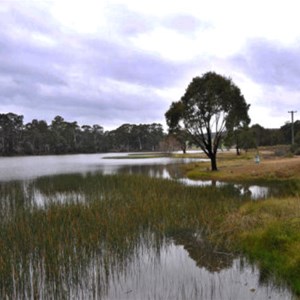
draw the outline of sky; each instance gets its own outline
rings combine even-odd
[[[34,119],[45,120],[49,123],[59,114],[68,122],[77,121],[79,125],[99,124],[107,130],[112,130],[125,123],[135,124],[160,123],[166,128],[164,115],[173,101],[177,101],[183,96],[188,85],[194,77],[213,71],[230,78],[240,89],[250,107],[249,112],[252,124],[259,124],[266,128],[278,128],[292,119],[288,111],[296,111],[295,120],[300,119],[300,1],[238,0],[150,0],[0,0],[0,113],[13,112],[24,116],[24,124]]]

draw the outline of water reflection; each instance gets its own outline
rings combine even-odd
[[[168,157],[158,157],[143,159],[118,159],[119,155],[126,156],[124,153],[114,153],[110,154],[88,154],[66,155],[33,156],[15,157],[0,157],[0,181],[6,181],[32,179],[44,176],[62,174],[80,173],[85,174],[89,172],[98,172],[104,174],[114,174],[118,173],[120,169],[133,166],[149,166],[184,163],[194,161],[196,159],[180,159]],[[111,159],[104,159],[107,157],[111,157]]]
[[[255,267],[251,266],[241,259],[237,258],[228,260],[223,267],[217,266],[219,261],[224,261],[224,255],[219,256],[214,253],[214,258],[211,262],[218,270],[209,270],[207,259],[208,252],[202,246],[197,252],[197,261],[191,254],[186,245],[181,245],[183,240],[169,243],[164,243],[160,248],[158,252],[152,249],[145,251],[139,250],[142,254],[141,257],[134,259],[127,268],[125,273],[117,273],[118,280],[115,279],[116,274],[112,274],[109,279],[109,285],[105,299],[170,299],[225,299],[292,299],[287,289],[275,287],[271,285],[261,285],[259,278],[259,270]],[[203,266],[200,262],[205,262]]]
[[[287,289],[275,287],[271,285],[261,285],[259,277],[259,272],[257,268],[249,265],[243,260],[239,258],[234,258],[207,251],[207,245],[203,245],[200,249],[186,241],[181,239],[175,239],[175,243],[166,244],[161,247],[158,252],[146,251],[138,261],[138,263],[134,262],[129,266],[130,272],[130,277],[123,273],[119,278],[118,283],[110,281],[113,287],[108,289],[107,299],[254,299],[290,299],[290,295]]]
[[[297,191],[297,187],[293,186],[295,183],[291,182],[275,183],[269,182],[267,186],[265,181],[259,184],[241,183],[232,183],[224,182],[213,180],[194,180],[184,177],[184,174],[178,166],[178,164],[174,164],[158,165],[142,165],[122,166],[118,169],[118,173],[127,174],[141,174],[153,177],[159,178],[176,180],[176,181],[185,185],[202,187],[206,186],[221,187],[228,186],[226,187],[231,188],[240,194],[241,198],[242,197],[250,198],[254,200],[267,198],[268,197],[272,197],[290,195],[295,191]]]
[[[181,183],[188,185],[203,186],[209,185],[219,187],[225,185],[232,185],[233,183],[226,183],[218,181],[206,180],[192,180],[185,178],[178,166],[180,164],[198,160],[200,159],[179,159],[167,157],[162,157],[142,159],[117,159],[121,155],[127,154],[114,153],[112,154],[92,154],[86,155],[82,154],[74,155],[42,156],[20,157],[0,157],[0,182],[16,180],[29,180],[48,175],[79,173],[84,175],[88,173],[101,174],[141,174],[153,177],[176,180]],[[264,184],[234,184],[234,187],[239,190],[241,196],[249,196],[253,199],[257,199],[281,195],[287,191],[291,192],[296,189],[292,186],[288,187],[283,186],[291,183],[269,184],[268,186]],[[109,156],[113,159],[104,159]],[[66,196],[62,195],[62,199]]]
[[[117,260],[108,263],[102,256],[95,252],[87,257],[83,256],[81,262],[76,266],[60,265],[58,277],[52,280],[47,279],[47,272],[45,264],[41,261],[32,260],[29,265],[25,265],[21,274],[14,277],[14,283],[12,287],[12,295],[5,294],[13,299],[29,298],[42,299],[98,299],[129,300],[152,299],[180,300],[185,299],[189,300],[198,299],[224,300],[235,299],[292,299],[292,295],[286,288],[273,286],[272,283],[261,283],[258,269],[254,266],[249,265],[244,259],[229,257],[214,252],[209,253],[204,245],[198,249],[190,245],[190,241],[186,241],[184,238],[166,239],[161,240],[159,244],[149,246],[149,236],[146,242],[141,241],[137,248],[124,260]]]

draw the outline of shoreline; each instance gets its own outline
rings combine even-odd
[[[217,180],[224,181],[254,181],[263,180],[270,181],[298,179],[300,180],[300,156],[287,157],[285,156],[277,156],[270,150],[260,151],[260,162],[256,164],[255,159],[256,151],[252,150],[238,156],[231,152],[220,152],[217,157],[218,171],[210,171],[210,162],[196,162],[185,165],[182,168],[186,176],[190,179]],[[205,155],[197,156],[197,158],[203,157]]]

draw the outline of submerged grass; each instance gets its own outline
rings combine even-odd
[[[157,237],[183,231],[194,231],[205,226],[207,232],[213,232],[215,225],[222,221],[227,213],[236,209],[240,205],[238,193],[230,187],[219,189],[208,187],[203,188],[187,187],[168,180],[162,180],[140,176],[116,175],[112,176],[90,175],[85,176],[77,175],[62,175],[38,179],[27,186],[15,183],[10,187],[10,183],[4,184],[2,190],[6,191],[6,201],[1,202],[2,208],[7,214],[0,224],[0,289],[2,296],[9,295],[14,295],[15,291],[24,289],[24,276],[30,279],[31,273],[38,273],[42,270],[49,282],[58,282],[71,274],[73,283],[96,252],[100,255],[102,264],[107,267],[107,277],[110,269],[114,264],[122,265],[134,253],[140,238],[152,232],[156,233]],[[60,196],[67,194],[81,194],[81,198],[72,202],[61,203]],[[37,195],[46,197],[47,203],[34,202]],[[31,281],[30,286],[33,291],[38,289],[37,284]],[[6,210],[8,202],[13,207],[23,207],[16,210],[11,209]]]
[[[134,253],[141,239],[153,232],[157,238],[156,242],[149,247],[155,247],[164,235],[175,235],[181,232],[194,232],[205,229],[206,236],[218,245],[227,246],[230,251],[240,251],[247,254],[254,260],[260,262],[262,270],[286,281],[300,295],[299,279],[300,261],[300,231],[299,196],[281,199],[271,199],[261,202],[248,202],[246,196],[242,199],[238,190],[229,185],[217,188],[211,186],[203,187],[184,186],[173,181],[151,178],[144,176],[114,175],[108,176],[87,174],[89,175],[63,175],[41,178],[25,185],[21,183],[2,183],[1,188],[1,197],[0,210],[3,217],[0,222],[0,296],[15,296],[18,290],[20,294],[24,289],[24,276],[31,280],[29,296],[35,297],[38,289],[38,280],[32,280],[32,274],[44,274],[48,281],[58,289],[58,282],[68,280],[75,285],[85,268],[93,257],[97,256],[101,258],[100,264],[104,267],[102,282],[106,280],[113,267],[123,265]],[[62,195],[71,195],[72,201],[61,202]],[[56,296],[62,298],[58,291]]]

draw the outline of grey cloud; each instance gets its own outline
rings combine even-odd
[[[299,89],[300,81],[300,44],[289,48],[264,40],[251,40],[246,46],[243,52],[232,59],[233,64],[240,68],[257,83],[265,85],[278,86],[282,86],[292,90]]]
[[[52,46],[46,46],[41,44],[37,44],[35,40],[29,38],[20,42],[20,38],[17,42],[9,32],[0,32],[0,50],[3,54],[0,60],[0,74],[10,74],[18,78],[18,82],[31,80],[45,84],[54,85],[65,84],[67,72],[74,69],[78,71],[82,70],[88,74],[105,77],[137,84],[161,87],[173,84],[182,74],[185,70],[187,66],[162,59],[158,56],[135,49],[125,40],[123,42],[106,40],[100,37],[87,39],[80,35],[62,33],[54,27],[50,27],[44,32],[49,39],[55,39],[55,44]],[[25,22],[30,33],[30,28],[39,28],[41,20],[30,26],[30,19],[21,15],[21,21],[15,20],[14,28],[19,27]],[[34,18],[33,22],[38,21]]]
[[[190,65],[185,63],[179,63],[163,59],[161,57],[134,49],[128,45],[117,44],[109,41],[98,39],[87,41],[90,49],[89,53],[95,52],[91,57],[87,57],[87,64],[96,74],[122,81],[143,85],[159,87],[166,87],[172,85],[189,69]]]
[[[207,29],[212,27],[209,23],[205,22],[202,21],[195,17],[191,15],[179,14],[181,15],[173,15],[167,18],[163,21],[163,24],[167,27],[183,34],[193,34],[196,30],[200,29],[202,30]]]
[[[150,92],[141,95],[131,94],[126,92],[121,94],[109,92],[102,92],[98,95],[83,97],[75,93],[66,95],[60,92],[56,94],[40,96],[39,91],[31,93],[29,102],[25,101],[29,97],[15,99],[15,103],[21,107],[32,108],[34,112],[26,114],[26,122],[34,118],[44,119],[50,122],[57,113],[68,120],[75,120],[81,124],[93,124],[97,123],[103,126],[114,126],[114,124],[121,124],[126,122],[135,123],[143,123],[152,122],[155,120],[160,120],[164,112],[167,108],[167,103],[162,102],[164,101]],[[0,102],[2,102],[1,97]]]
[[[156,21],[152,18],[151,20],[148,16],[139,14],[128,9],[128,7],[124,5],[114,5],[108,13],[108,17],[112,22],[108,22],[109,26],[115,31],[119,32],[123,36],[133,36],[150,31],[154,28]]]
[[[51,85],[58,85],[65,84],[63,77],[57,71],[57,65],[67,63],[67,57],[63,46],[62,48],[47,46],[40,43],[33,38],[36,32],[42,33],[46,37],[55,38],[56,25],[50,18],[47,14],[41,15],[37,15],[40,17],[34,17],[35,10],[27,12],[20,12],[12,8],[9,14],[1,14],[0,29],[0,76],[10,77],[18,84],[28,84],[29,82],[41,83]]]
[[[100,36],[88,37],[72,32],[61,31],[59,25],[47,13],[44,8],[40,11],[27,9],[22,11],[13,6],[8,17],[0,14],[0,102],[2,111],[7,107],[19,107],[18,113],[26,112],[25,119],[29,121],[34,118],[50,121],[54,116],[59,114],[69,120],[77,120],[85,124],[97,123],[103,125],[129,122],[134,123],[143,123],[161,120],[169,104],[155,93],[155,89],[169,87],[177,83],[192,66],[188,64],[166,60],[155,54],[141,51],[135,48],[128,42],[132,36],[152,29],[149,21],[128,11],[123,14],[122,9],[117,13],[123,17],[115,21],[119,29],[120,36],[115,39],[108,40]],[[109,81],[135,87],[131,91],[107,85]],[[48,44],[35,38],[39,35],[54,42]]]
[[[24,29],[28,30],[32,32],[38,32],[44,34],[48,34],[52,33],[55,25],[57,25],[52,18],[47,10],[36,7],[31,6],[29,7],[24,7],[24,10],[17,9],[17,7],[11,7],[10,12],[6,17],[7,25],[11,25],[9,27],[14,23],[24,30]]]

